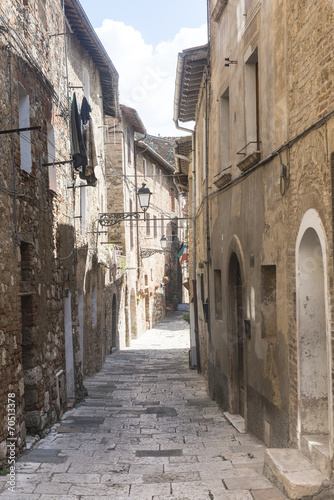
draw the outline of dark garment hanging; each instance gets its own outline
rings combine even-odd
[[[83,134],[87,153],[87,163],[85,171],[85,180],[87,181],[87,185],[94,186],[94,188],[97,184],[97,179],[95,175],[94,170],[95,166],[99,164],[97,159],[95,142],[93,130],[93,121],[92,117],[89,121],[87,126],[84,126],[84,130]]]
[[[90,118],[90,114],[92,110],[90,105],[86,97],[83,97],[81,108],[80,115],[83,125],[86,125]]]
[[[84,142],[81,129],[81,123],[76,96],[74,92],[71,107],[71,135],[72,151],[73,165],[75,170],[79,172],[79,176],[81,179],[85,179],[85,170],[87,163],[87,156]]]

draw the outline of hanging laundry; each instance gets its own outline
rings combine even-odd
[[[87,164],[85,170],[85,178],[87,185],[92,186],[97,186],[97,179],[94,172],[94,169],[98,164],[95,141],[94,136],[94,125],[93,120],[94,119],[90,118],[85,128],[85,143],[87,154]]]
[[[85,168],[87,164],[87,156],[86,152],[83,138],[82,134],[81,123],[76,96],[74,92],[71,107],[71,117],[70,121],[71,135],[71,143],[73,163],[75,170],[79,172],[79,176],[81,179],[85,179]]]
[[[83,97],[80,113],[81,120],[83,124],[84,125],[88,124],[87,123],[90,119],[90,114],[92,110],[90,105],[86,97]]]

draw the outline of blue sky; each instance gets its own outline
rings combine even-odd
[[[177,55],[184,49],[207,43],[206,12],[206,0],[173,0],[156,2],[156,0],[126,0],[122,2],[114,0],[79,0],[115,66],[119,74],[120,102],[137,110],[148,132],[153,135],[172,136],[182,135],[175,128],[173,122],[173,105]]]
[[[159,42],[163,41],[172,40],[182,27],[191,28],[197,28],[201,25],[206,22],[206,0],[170,0],[166,1],[148,0],[79,0],[95,29],[102,25],[103,20],[107,18],[116,21],[121,21],[133,27],[141,33],[146,43],[156,46]]]

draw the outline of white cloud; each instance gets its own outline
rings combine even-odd
[[[146,44],[140,32],[122,22],[118,22],[106,19],[101,27],[96,30],[98,35],[115,66],[119,74],[120,94],[120,102],[136,109],[149,133],[156,135],[180,135],[173,125],[173,107],[174,89],[176,72],[177,54],[184,49],[201,45],[207,43],[207,29],[205,24],[198,28],[182,28],[172,41],[161,41],[155,48],[151,45]]]

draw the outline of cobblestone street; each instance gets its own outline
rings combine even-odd
[[[1,498],[20,500],[94,500],[126,500],[277,500],[285,498],[262,474],[264,446],[251,435],[239,431],[227,420],[219,407],[207,395],[204,378],[188,368],[189,336],[188,324],[182,320],[182,311],[174,314],[132,342],[132,347],[115,353],[108,357],[101,372],[84,381],[89,395],[81,404],[66,413],[61,423],[53,427],[50,433],[22,455],[17,463],[16,493],[8,491],[7,477],[1,477]]]

